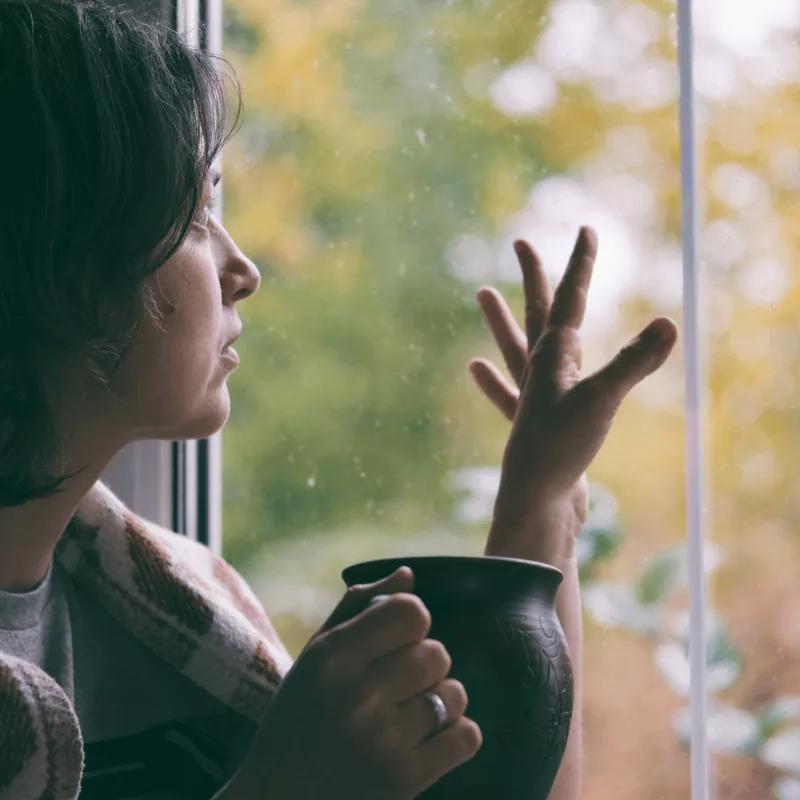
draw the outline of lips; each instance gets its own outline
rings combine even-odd
[[[242,332],[242,326],[240,322],[236,328],[236,332],[226,343],[223,349],[224,350],[229,348],[237,341],[240,336]]]
[[[232,346],[228,345],[222,352],[221,355],[222,359],[235,368],[239,364],[240,360],[237,352]]]

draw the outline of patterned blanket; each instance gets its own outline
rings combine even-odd
[[[99,481],[85,498],[58,545],[55,557],[85,589],[136,637],[184,675],[242,715],[259,722],[291,660],[250,588],[233,568],[205,547],[134,515]],[[0,800],[75,800],[79,792],[84,756],[80,726],[69,699],[54,680],[36,666],[0,653]]]

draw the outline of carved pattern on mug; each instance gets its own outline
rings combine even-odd
[[[535,608],[529,613],[518,612],[445,619],[437,625],[435,612],[430,636],[443,640],[453,658],[453,676],[462,680],[471,699],[467,714],[478,722],[484,732],[484,746],[473,761],[447,776],[424,797],[471,798],[476,791],[475,776],[478,770],[484,775],[508,772],[510,763],[518,766],[520,788],[516,796],[521,799],[546,797],[565,749],[572,712],[572,670],[560,627],[554,619]]]

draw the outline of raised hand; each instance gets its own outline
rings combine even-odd
[[[631,389],[663,364],[675,344],[678,330],[669,318],[657,318],[600,370],[581,381],[582,352],[579,330],[585,315],[587,295],[597,251],[597,234],[590,228],[581,228],[567,269],[553,297],[539,258],[530,246],[521,240],[514,244],[523,277],[525,300],[525,333],[521,331],[501,294],[492,288],[482,288],[477,299],[516,385],[510,384],[495,365],[483,359],[471,360],[469,370],[485,395],[513,424],[504,454],[501,481],[486,550],[487,554],[513,556],[552,563],[572,556],[574,541],[588,514],[588,496],[585,472],[604,442],[618,407]]]

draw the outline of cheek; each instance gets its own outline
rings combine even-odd
[[[161,392],[177,398],[189,398],[194,394],[206,388],[218,365],[218,355],[219,324],[218,315],[213,309],[205,308],[202,312],[198,309],[192,312],[177,312],[163,321],[164,331],[157,331],[148,344],[147,353],[142,353],[141,375],[147,375],[149,385],[161,387]]]
[[[168,262],[154,277],[154,287],[163,319],[158,326],[152,321],[146,322],[120,368],[119,379],[115,381],[115,392],[122,401],[124,424],[137,435],[148,434],[148,438],[186,438],[193,436],[199,420],[205,428],[227,416],[228,400],[221,360],[223,309],[221,288],[210,252],[205,249],[194,250],[188,247],[181,251],[181,257]]]
[[[163,317],[160,326],[150,326],[145,333],[146,343],[150,353],[148,368],[172,384],[196,376],[196,381],[207,375],[208,367],[218,348],[222,318],[222,297],[216,270],[209,258],[188,259],[169,275],[169,286],[161,285],[164,293],[160,310]]]
[[[162,323],[164,331],[151,328],[143,331],[121,366],[113,389],[123,402],[127,423],[134,428],[144,427],[154,430],[168,429],[190,421],[193,417],[206,415],[209,406],[227,405],[227,393],[220,375],[221,367],[219,357],[219,311],[205,307],[202,314],[198,308],[191,313],[176,310],[166,315]]]

